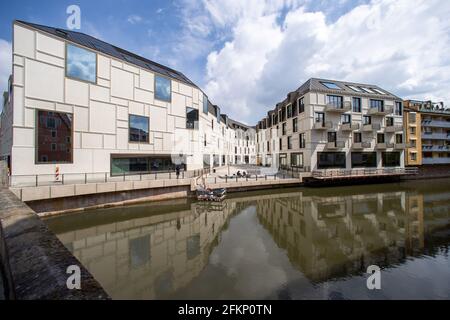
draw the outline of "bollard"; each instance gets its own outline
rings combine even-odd
[[[36,188],[38,185],[38,175],[36,175]]]
[[[107,181],[107,173],[105,172],[104,182],[106,183]]]
[[[64,174],[61,175],[62,179],[62,185],[64,185]]]

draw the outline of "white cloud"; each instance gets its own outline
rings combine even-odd
[[[127,21],[132,24],[136,24],[142,22],[142,20],[143,20],[141,16],[134,14],[129,16],[128,15]]]
[[[294,90],[310,77],[320,77],[377,84],[405,98],[433,99],[450,102],[450,18],[450,3],[437,0],[374,0],[366,5],[358,5],[333,21],[328,21],[325,10],[308,11],[307,2],[299,3],[292,1],[255,1],[205,0],[205,9],[214,27],[232,30],[228,40],[222,46],[209,54],[206,67],[207,77],[206,91],[211,100],[232,116],[254,123],[287,94],[290,90]]]
[[[3,102],[3,92],[7,90],[8,79],[11,73],[12,57],[12,48],[11,43],[5,40],[0,39],[0,87],[1,101]],[[2,104],[0,108],[4,105]]]

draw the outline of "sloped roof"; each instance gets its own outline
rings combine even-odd
[[[41,25],[19,20],[15,20],[17,22],[52,35],[62,39],[94,50],[113,57],[123,61],[165,76],[172,78],[195,87],[198,87],[182,73],[128,51],[105,42],[96,38],[80,32],[73,31],[57,28]]]

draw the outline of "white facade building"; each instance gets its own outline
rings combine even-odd
[[[404,137],[402,121],[403,108],[401,99],[376,86],[356,83],[318,79],[310,79],[297,90],[288,94],[287,98],[276,106],[274,110],[269,111],[267,116],[257,124],[257,162],[263,166],[298,167],[305,171],[314,171],[324,169],[387,168],[404,168]]]
[[[188,170],[255,161],[256,150],[254,129],[230,119],[208,101],[207,96],[193,83],[181,73],[84,34],[15,20],[13,24],[13,71],[10,87],[1,117],[0,149],[2,158],[8,159],[12,175],[54,174],[57,166],[61,173],[100,173],[121,174],[173,170],[178,165]]]

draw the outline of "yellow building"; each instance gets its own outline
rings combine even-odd
[[[450,108],[445,108],[442,102],[438,103],[427,101],[408,100],[404,102],[405,111],[404,114],[404,124],[406,128],[407,153],[405,158],[406,160],[406,165],[423,165],[450,164]]]

